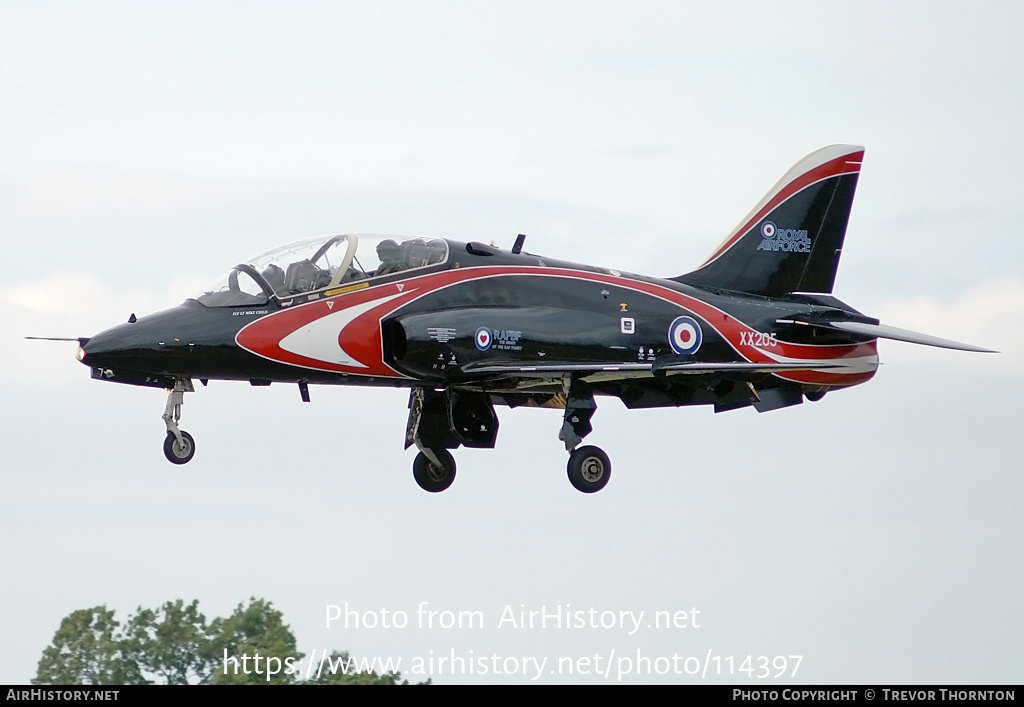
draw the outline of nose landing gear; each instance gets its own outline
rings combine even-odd
[[[193,458],[195,451],[194,438],[187,432],[180,430],[177,423],[180,419],[184,392],[194,392],[194,388],[190,379],[176,379],[173,387],[168,393],[168,398],[162,418],[165,423],[167,431],[163,446],[164,454],[170,462],[178,465],[187,463]]]

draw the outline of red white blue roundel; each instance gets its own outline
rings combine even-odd
[[[761,232],[762,236],[766,239],[772,239],[776,234],[776,226],[772,221],[767,221],[762,224],[761,228]]]
[[[482,351],[486,351],[490,348],[492,341],[492,335],[490,329],[482,326],[477,329],[475,336],[475,343],[477,348]]]
[[[688,316],[680,316],[673,321],[669,328],[669,342],[672,349],[676,354],[694,354],[699,348],[702,341],[702,331],[696,320]]]

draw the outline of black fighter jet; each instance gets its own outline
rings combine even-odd
[[[831,295],[862,161],[863,147],[840,145],[816,150],[793,167],[698,269],[684,275],[659,279],[525,253],[522,234],[509,251],[479,242],[461,243],[439,238],[338,235],[308,239],[269,251],[238,264],[202,293],[169,310],[130,320],[81,342],[76,356],[100,380],[167,389],[164,453],[171,462],[182,465],[194,457],[195,440],[178,426],[185,392],[193,392],[193,380],[243,380],[255,385],[294,384],[308,403],[310,384],[393,386],[411,389],[405,447],[417,446],[413,477],[424,490],[437,493],[451,486],[457,468],[450,451],[459,447],[494,448],[499,425],[494,406],[564,408],[560,437],[569,453],[568,475],[573,487],[588,494],[602,489],[610,479],[611,463],[601,448],[580,445],[590,431],[596,396],[617,396],[628,408],[709,405],[717,412],[752,406],[761,413],[822,398],[826,393],[868,381],[877,370],[877,338],[972,351],[986,350],[883,325]]]

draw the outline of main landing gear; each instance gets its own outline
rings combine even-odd
[[[566,377],[563,383],[566,405],[562,428],[559,433],[559,439],[563,441],[570,455],[567,466],[568,478],[573,487],[584,493],[594,493],[604,488],[610,479],[611,465],[608,455],[598,447],[590,445],[578,447],[583,438],[592,431],[591,418],[597,407],[592,394],[583,382]]]
[[[413,464],[414,479],[421,488],[434,494],[450,487],[456,475],[456,463],[449,450],[462,446],[474,448],[494,448],[499,422],[488,395],[477,392],[450,390],[439,391],[428,388],[415,388],[411,391],[405,443],[406,449],[414,445],[420,450]]]
[[[433,493],[441,492],[449,488],[455,479],[456,471],[456,464],[452,454],[445,449],[433,450],[426,448],[416,456],[413,467],[414,477],[417,483],[423,490]]]
[[[412,466],[415,482],[424,490],[433,493],[444,491],[452,485],[456,474],[456,463],[450,451],[459,447],[493,448],[499,424],[487,393],[423,388],[411,390],[405,447],[416,446],[419,451]],[[563,384],[566,404],[562,427],[559,433],[569,455],[567,474],[572,486],[583,493],[594,493],[605,487],[610,479],[611,465],[608,455],[596,446],[579,446],[585,436],[592,431],[590,420],[596,408],[592,393],[586,383],[566,377]]]
[[[183,396],[185,392],[195,392],[190,379],[176,379],[173,387],[168,393],[168,398],[162,418],[166,424],[167,433],[163,446],[164,453],[167,459],[174,464],[185,464],[193,458],[195,451],[194,438],[187,432],[180,430],[177,424],[181,416],[181,408],[183,404]]]

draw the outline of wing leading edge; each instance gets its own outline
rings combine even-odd
[[[555,363],[533,364],[490,362],[482,363],[470,363],[461,367],[463,374],[474,377],[490,377],[555,378],[568,374],[622,373],[627,374],[648,373],[655,375],[726,373],[771,373],[840,368],[845,365],[840,362],[772,363],[738,362],[685,362],[673,361],[663,362],[655,361],[651,363],[636,364],[626,363]]]

